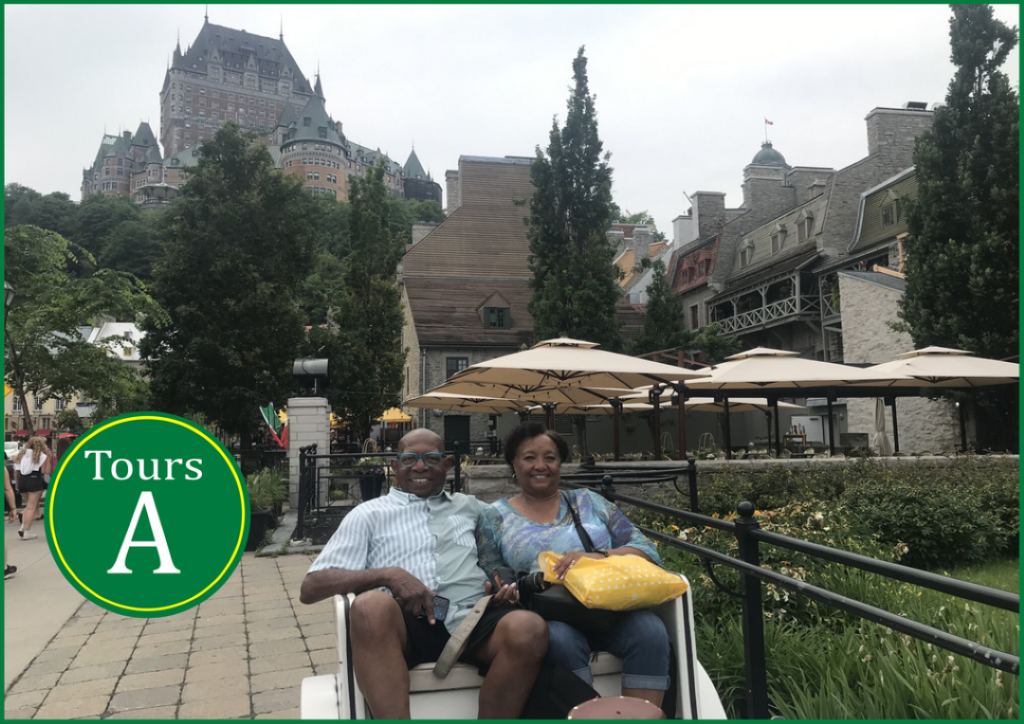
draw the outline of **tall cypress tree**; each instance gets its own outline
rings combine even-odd
[[[1017,42],[1017,30],[994,18],[991,5],[953,5],[950,24],[951,58],[956,68],[944,105],[935,111],[933,129],[919,138],[914,156],[919,198],[911,205],[908,221],[911,236],[906,266],[907,290],[901,304],[901,315],[917,346],[940,345],[963,348],[984,356],[999,358],[1017,354],[1019,334],[1019,98],[999,68]]]
[[[612,173],[598,131],[594,96],[589,91],[583,47],[573,62],[575,84],[569,100],[565,127],[560,129],[557,120],[553,121],[546,155],[539,147],[531,168],[531,179],[535,188],[527,221],[531,255],[530,259],[532,296],[528,308],[534,320],[534,336],[538,340],[564,335],[600,343],[605,349],[617,350],[622,346],[615,306],[622,294],[616,282],[619,272],[614,263],[614,250],[605,238],[614,212],[611,193]]]
[[[901,302],[902,328],[910,332],[916,347],[939,345],[966,349],[985,357],[1002,358],[1018,354],[1019,338],[1019,97],[1000,68],[1018,41],[1017,30],[994,18],[991,5],[953,5],[950,25],[951,59],[956,68],[943,107],[936,109],[932,131],[919,137],[914,156],[918,186],[918,200],[910,206],[908,218],[910,237],[906,266],[907,290]],[[983,446],[1016,449],[1017,408],[1015,395],[974,393],[969,397],[979,405],[979,439]]]

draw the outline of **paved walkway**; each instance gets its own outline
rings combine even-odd
[[[270,559],[246,554],[230,580],[211,598],[188,612],[164,618],[136,619],[108,612],[83,599],[59,574],[42,536],[34,541],[18,541],[15,526],[4,526],[11,562],[19,567],[18,575],[5,582],[5,718],[122,718],[155,719],[299,718],[300,682],[306,676],[334,671],[337,665],[330,601],[307,607],[298,602],[299,586],[311,561],[311,555],[288,555]]]

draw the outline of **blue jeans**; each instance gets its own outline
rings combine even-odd
[[[669,688],[669,642],[664,623],[649,609],[617,613],[613,625],[607,633],[592,637],[599,650],[607,651],[622,660],[622,687],[627,688],[659,690],[664,691]],[[561,622],[549,621],[549,644],[547,658],[550,663],[568,668],[588,684],[594,683],[589,664],[591,650],[586,636],[576,628]]]

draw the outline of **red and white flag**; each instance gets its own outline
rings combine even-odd
[[[765,118],[764,121],[766,125],[773,125],[773,122]]]

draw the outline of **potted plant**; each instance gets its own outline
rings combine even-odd
[[[362,500],[366,501],[380,496],[384,489],[387,461],[382,457],[367,457],[359,460],[355,467],[358,474]]]
[[[249,494],[250,504],[250,530],[245,551],[255,551],[260,545],[264,539],[268,530],[272,530],[277,524],[275,512],[275,507],[286,498],[286,492],[280,474],[270,469],[264,469],[247,477],[246,482]]]

